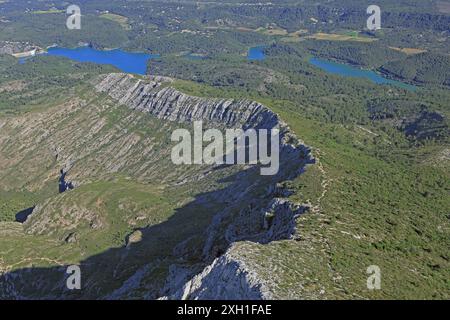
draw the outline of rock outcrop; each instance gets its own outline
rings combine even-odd
[[[96,85],[96,89],[107,94],[130,108],[146,112],[160,119],[176,122],[192,122],[198,120],[224,127],[264,129],[280,128],[280,172],[267,182],[265,194],[257,199],[251,194],[255,186],[250,186],[236,198],[238,203],[248,201],[248,206],[238,210],[232,204],[215,215],[206,233],[206,241],[202,251],[206,266],[198,275],[188,276],[196,271],[172,265],[165,287],[161,292],[161,299],[271,299],[270,291],[252,270],[248,269],[245,263],[234,250],[234,243],[241,241],[251,241],[264,244],[273,241],[292,238],[296,230],[295,218],[307,211],[308,207],[290,202],[285,196],[289,196],[289,192],[278,192],[277,183],[295,178],[302,173],[306,165],[314,162],[309,149],[296,136],[291,133],[287,125],[271,110],[256,102],[245,100],[217,99],[194,97],[162,84],[173,81],[168,78],[152,77],[148,80],[135,79],[133,76],[124,74],[111,74],[101,78]],[[179,246],[173,255],[184,256]]]
[[[130,75],[117,73],[119,74],[110,74],[102,78],[100,82],[96,85],[96,89],[100,92],[105,92],[122,104],[126,105],[131,108],[147,112],[160,119],[181,122],[191,122],[196,120],[211,121],[226,127],[263,128],[272,128],[281,123],[278,116],[259,103],[247,100],[215,99],[196,97],[185,94],[169,86],[162,86],[163,83],[171,82],[172,79],[164,77],[151,77],[149,81],[139,80]]]

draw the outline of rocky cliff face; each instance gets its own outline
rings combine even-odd
[[[196,300],[211,300],[218,299],[233,300],[237,299],[248,300],[272,299],[272,295],[270,291],[260,279],[256,273],[246,266],[244,259],[239,255],[239,251],[232,245],[225,254],[216,259],[201,272],[185,283],[169,297],[162,297],[161,299],[169,299],[185,300],[189,299]]]
[[[4,118],[0,122],[3,134],[0,138],[0,186],[35,192],[48,188],[53,194],[42,199],[17,233],[1,243],[3,252],[13,252],[9,245],[20,241],[27,248],[22,252],[36,252],[31,260],[20,252],[5,261],[0,261],[0,270],[8,270],[0,274],[0,298],[126,299],[146,298],[185,299],[267,299],[272,297],[272,287],[259,276],[248,257],[244,258],[239,248],[241,243],[262,245],[292,237],[296,231],[296,218],[308,209],[304,206],[291,202],[283,183],[300,175],[307,164],[314,162],[308,149],[272,111],[259,103],[246,100],[214,99],[190,96],[171,87],[172,79],[160,77],[142,78],[124,74],[109,74],[96,79],[90,84],[85,84],[54,105],[36,112]],[[188,127],[193,120],[204,120],[205,127],[280,129],[280,171],[275,176],[261,176],[259,165],[175,165],[170,161],[171,131],[181,127]],[[68,291],[65,287],[65,269],[70,262],[80,264],[85,285],[82,291]],[[68,181],[74,181],[76,189],[58,194],[58,179],[62,167]],[[38,248],[29,239],[41,239],[42,243]]]
[[[171,87],[163,86],[161,82],[171,82],[170,78],[152,78],[148,81],[138,80],[129,75],[121,74],[111,74],[100,79],[96,86],[97,91],[106,93],[128,107],[150,113],[160,119],[178,122],[189,122],[200,120],[229,127],[264,129],[279,128],[281,132],[280,157],[280,172],[272,179],[266,182],[264,194],[258,198],[254,198],[251,187],[239,194],[237,204],[248,203],[244,208],[231,205],[216,213],[206,232],[206,241],[202,250],[204,262],[208,264],[200,273],[189,279],[192,269],[182,269],[173,264],[161,294],[163,299],[271,299],[271,293],[239,256],[233,245],[239,241],[249,241],[264,243],[291,238],[295,233],[295,219],[309,208],[291,202],[284,197],[289,196],[289,191],[280,189],[277,183],[294,178],[301,174],[307,164],[314,162],[307,147],[302,144],[289,130],[276,114],[259,103],[243,100],[211,99],[189,96]],[[183,243],[174,250],[174,255],[183,256]]]
[[[173,81],[169,78],[165,77],[151,77],[150,81],[136,80],[132,75],[120,74],[110,74],[100,80],[96,87],[99,92],[105,92],[121,103],[131,108],[147,112],[160,119],[181,122],[191,122],[196,120],[200,120],[212,122],[228,127],[261,128],[272,128],[281,123],[278,116],[260,104],[252,101],[244,100],[239,101],[226,99],[211,99],[189,96],[169,86],[161,87],[163,83],[169,83]]]

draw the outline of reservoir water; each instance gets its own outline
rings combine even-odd
[[[81,47],[72,49],[57,47],[48,48],[48,55],[68,57],[73,60],[81,62],[89,62],[101,64],[109,64],[114,66],[124,72],[145,75],[147,70],[147,61],[153,58],[159,57],[159,55],[155,55],[143,53],[130,53],[119,49],[109,50],[97,50],[90,47]]]
[[[373,71],[360,69],[356,67],[349,66],[349,65],[326,60],[318,58],[312,58],[308,61],[312,64],[329,73],[334,74],[340,75],[346,77],[351,77],[368,79],[374,83],[379,84],[388,84],[396,86],[405,89],[413,91],[418,88],[416,86],[383,77],[383,76]]]
[[[257,47],[252,47],[248,50],[248,54],[247,56],[248,60],[253,61],[260,61],[265,59],[265,57],[264,50],[265,46],[255,46]]]
[[[53,47],[48,49],[49,55],[66,57],[79,62],[89,62],[101,64],[109,64],[114,66],[124,72],[145,75],[147,70],[147,63],[149,59],[160,57],[159,55],[155,55],[143,53],[133,53],[124,51],[119,49],[109,50],[99,50],[89,47],[80,47],[72,49],[59,47]],[[365,78],[377,84],[388,84],[413,91],[418,87],[403,82],[389,79],[371,70],[365,70],[345,64],[313,57],[308,61],[313,65],[329,73],[346,77]],[[265,59],[264,49],[266,46],[262,45],[249,48],[247,57],[249,61],[260,61]],[[206,58],[202,56],[193,54],[186,56],[190,59],[195,60],[201,60]]]
[[[32,214],[35,207],[30,207],[30,208],[23,210],[19,212],[15,215],[16,221],[16,222],[23,223],[27,220],[28,216],[29,216]]]

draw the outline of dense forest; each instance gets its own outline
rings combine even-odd
[[[405,59],[388,62],[381,67],[380,70],[396,77],[419,83],[432,83],[434,84],[450,86],[450,56],[446,55],[441,55],[430,53],[422,53],[417,55],[411,56]]]

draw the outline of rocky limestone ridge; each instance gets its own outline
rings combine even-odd
[[[259,299],[271,299],[270,284],[262,283],[256,272],[248,267],[245,263],[236,244],[242,241],[249,241],[264,244],[279,240],[292,239],[296,231],[296,219],[309,209],[305,206],[295,204],[285,199],[275,198],[270,201],[269,206],[262,208],[248,208],[241,210],[237,216],[232,216],[232,221],[227,224],[223,222],[231,217],[227,209],[217,214],[207,232],[208,238],[203,250],[205,261],[213,261],[191,279],[183,283],[182,279],[188,278],[189,270],[180,269],[173,265],[174,270],[168,275],[161,299],[225,299],[236,300]],[[179,252],[173,252],[183,254],[181,249],[177,248]]]
[[[232,245],[225,254],[215,260],[200,273],[187,282],[170,297],[164,296],[159,299],[171,299],[184,300],[188,299],[195,300],[209,300],[220,299],[231,300],[235,299],[250,300],[272,299],[272,295],[268,288],[262,283],[261,283],[257,274],[246,266],[244,259],[240,256],[239,251],[236,245]]]
[[[178,122],[189,122],[201,120],[227,127],[236,127],[260,129],[280,128],[281,135],[280,152],[280,172],[268,187],[265,195],[257,200],[251,198],[251,187],[239,197],[251,199],[247,208],[236,211],[232,204],[216,214],[206,233],[206,242],[203,249],[204,260],[207,266],[198,275],[192,275],[193,269],[182,269],[177,265],[172,265],[165,287],[161,292],[161,299],[269,299],[272,295],[265,285],[259,281],[257,275],[246,267],[234,250],[234,244],[238,241],[250,241],[262,243],[292,238],[295,233],[296,219],[299,215],[307,211],[308,207],[293,203],[284,197],[289,196],[289,191],[277,189],[277,182],[294,179],[304,171],[306,165],[314,162],[309,149],[296,136],[291,133],[287,125],[272,111],[259,103],[246,100],[214,99],[189,96],[169,86],[163,86],[161,82],[172,82],[172,79],[152,77],[148,80],[138,80],[130,75],[116,73],[101,77],[95,86],[98,91],[104,92],[128,107],[150,113],[160,119]],[[173,251],[175,256],[184,256],[183,243]]]
[[[98,91],[106,93],[123,104],[131,108],[141,110],[149,113],[160,119],[181,122],[191,122],[197,120],[201,120],[213,122],[227,127],[262,128],[272,128],[282,123],[277,115],[259,103],[247,100],[216,99],[196,97],[185,94],[169,86],[162,86],[163,83],[172,82],[172,79],[165,77],[152,77],[148,80],[135,79],[132,75],[116,73],[101,77],[99,82],[95,86]]]
[[[248,267],[240,249],[236,244],[242,241],[248,241],[257,242],[262,244],[283,239],[290,239],[295,232],[295,221],[298,216],[306,211],[306,207],[293,204],[287,200],[276,198],[263,210],[242,210],[225,231],[224,244],[229,244],[228,248],[223,249],[225,253],[216,258],[199,273],[193,277],[189,279],[189,271],[172,265],[172,269],[167,279],[167,283],[160,299],[214,299],[247,300],[272,299],[273,295],[270,288],[270,284],[262,283],[255,270]],[[218,247],[212,248],[207,244],[204,249],[206,253],[214,251]],[[216,216],[221,218],[221,213]]]
[[[296,226],[295,221],[301,214],[305,213],[308,208],[304,206],[295,204],[285,199],[277,198],[273,198],[267,206],[258,210],[254,210],[247,208],[240,211],[233,223],[228,226],[225,232],[225,238],[229,244],[239,241],[252,241],[260,243],[267,243],[282,239],[290,239],[295,233]]]

